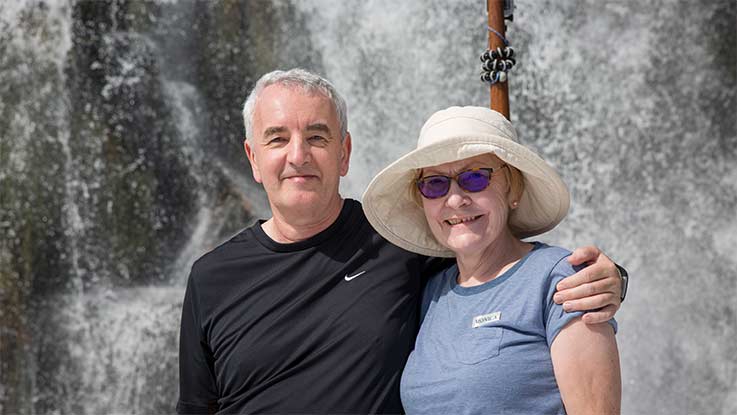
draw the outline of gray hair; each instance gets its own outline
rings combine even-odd
[[[284,85],[283,86],[300,88],[305,92],[311,94],[319,93],[323,95],[331,100],[336,110],[340,125],[341,140],[346,138],[348,130],[347,117],[347,107],[345,101],[332,84],[328,80],[308,71],[299,68],[295,68],[287,71],[277,70],[267,73],[258,80],[244,103],[243,112],[243,117],[245,129],[246,139],[251,140],[253,136],[253,119],[256,103],[261,92],[267,87],[274,84]]]

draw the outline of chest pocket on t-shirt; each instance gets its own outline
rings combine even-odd
[[[504,328],[497,326],[482,326],[464,330],[454,343],[457,360],[462,363],[472,365],[497,356],[499,355],[502,338],[504,333]]]

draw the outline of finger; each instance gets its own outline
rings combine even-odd
[[[560,291],[571,288],[611,276],[619,277],[615,267],[612,262],[611,267],[606,264],[595,263],[562,280],[556,285],[556,289]]]
[[[569,256],[568,261],[574,266],[583,264],[597,260],[601,252],[596,246],[590,245],[584,247],[578,248]]]
[[[586,313],[581,319],[587,324],[597,324],[606,322],[612,318],[613,318],[618,308],[618,307],[613,305],[609,305],[599,310],[591,312]]]
[[[566,301],[576,300],[600,294],[608,293],[617,295],[621,288],[618,287],[619,283],[618,279],[612,278],[607,278],[584,284],[579,286],[556,292],[553,298],[554,302],[558,304],[561,304]]]
[[[582,285],[603,280],[607,281],[608,286],[611,291],[619,297],[621,297],[622,289],[622,280],[615,264],[605,256],[601,254],[600,258],[606,258],[606,261],[601,260],[560,281],[555,288],[560,292],[564,292]],[[572,295],[568,293],[570,299],[580,298],[575,294]],[[566,300],[555,301],[559,303]],[[591,291],[592,295],[597,291]]]
[[[611,293],[604,293],[575,300],[571,300],[563,302],[563,309],[568,312],[575,311],[586,311],[595,310],[611,305],[619,306],[620,302],[620,298]]]

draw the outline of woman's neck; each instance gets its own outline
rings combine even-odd
[[[520,241],[510,233],[505,233],[491,243],[483,250],[476,253],[460,254],[456,257],[459,271],[458,284],[467,287],[480,285],[496,278],[501,275],[513,266],[526,254],[532,250],[533,244]]]

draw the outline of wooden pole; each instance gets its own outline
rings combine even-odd
[[[511,120],[510,115],[509,102],[508,85],[509,79],[505,82],[499,82],[495,83],[490,86],[490,108],[499,112],[504,115],[507,119]],[[506,36],[505,32],[504,7],[505,0],[487,0],[488,23],[489,27],[495,30],[503,36]],[[498,47],[505,48],[504,42],[493,31],[488,31],[488,39],[489,49],[495,49]]]

